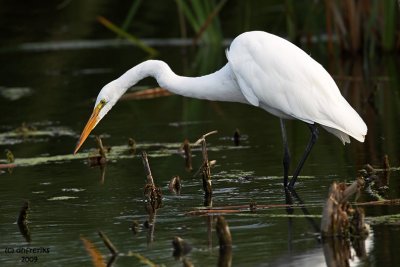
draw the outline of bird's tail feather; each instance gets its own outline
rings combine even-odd
[[[335,117],[328,120],[315,121],[319,124],[329,132],[333,134],[339,138],[343,143],[350,143],[349,135],[360,142],[364,142],[367,131],[367,127],[364,121],[354,109],[345,100],[344,102],[346,103],[334,112],[329,114],[334,114]]]

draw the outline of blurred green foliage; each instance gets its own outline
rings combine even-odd
[[[22,41],[87,39],[110,38],[111,34],[95,19],[102,16],[116,25],[124,31],[139,38],[172,38],[187,37],[205,43],[218,43],[225,38],[232,38],[245,31],[254,30],[264,30],[287,38],[293,42],[311,45],[323,41],[328,43],[330,52],[343,52],[353,54],[362,53],[372,55],[376,52],[400,50],[399,24],[399,2],[392,0],[362,0],[318,0],[314,1],[298,0],[287,0],[283,1],[273,0],[176,0],[156,1],[129,0],[117,1],[108,0],[88,1],[63,1],[56,3],[50,0],[22,4],[17,1],[1,1],[0,6],[0,25],[6,40]],[[17,17],[28,16],[33,23],[27,25]]]

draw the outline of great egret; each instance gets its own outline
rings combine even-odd
[[[214,73],[199,77],[184,77],[176,75],[165,62],[156,60],[149,60],[135,66],[118,78],[105,85],[100,92],[95,103],[94,110],[81,135],[74,152],[77,152],[91,131],[116,103],[121,96],[131,87],[144,78],[150,76],[155,78],[160,86],[176,94],[195,98],[219,101],[227,101],[244,103],[257,106],[280,118],[284,149],[283,163],[284,167],[284,187],[293,188],[302,167],[318,137],[317,123],[336,136],[344,143],[350,142],[350,136],[363,143],[367,130],[366,125],[358,114],[343,97],[333,79],[323,67],[302,50],[288,41],[275,35],[260,31],[244,32],[234,39],[226,53],[228,61],[226,65]],[[290,161],[290,155],[287,142],[284,119],[297,119],[306,123],[311,131],[311,138],[289,184],[288,183],[288,173]]]

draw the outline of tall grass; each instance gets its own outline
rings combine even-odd
[[[357,1],[355,0],[326,0],[325,3],[326,12],[330,15],[326,25],[333,25],[333,29],[327,29],[327,32],[333,32],[339,40],[341,51],[348,52],[354,54],[362,52],[372,54],[375,50],[386,51],[393,51],[400,47],[396,47],[396,41],[399,42],[399,27],[397,3],[393,0],[374,1],[370,0]]]
[[[400,3],[395,0],[336,0],[310,1],[305,5],[303,1],[285,0],[283,8],[288,38],[292,41],[297,42],[301,39],[309,40],[310,36],[316,37],[326,35],[326,39],[328,44],[328,49],[332,54],[335,47],[342,52],[352,54],[365,54],[372,55],[377,51],[394,51],[400,49],[400,34],[399,13]]]
[[[350,54],[362,54],[372,55],[378,51],[395,51],[400,49],[400,29],[399,14],[400,2],[396,0],[335,0],[301,1],[296,0],[274,1],[251,0],[242,2],[223,0],[174,0],[178,11],[177,21],[181,28],[181,37],[191,36],[195,43],[220,44],[223,38],[223,32],[234,29],[235,35],[247,30],[265,30],[280,35],[286,35],[291,41],[298,43],[305,40],[308,45],[317,43],[326,50],[325,44],[320,40],[325,40],[328,45],[328,51],[332,54],[338,51]],[[126,30],[133,21],[139,7],[145,1],[141,0],[134,0],[121,27],[116,32],[116,27],[110,29],[125,37],[132,34],[127,34]],[[224,14],[230,14],[228,18],[222,15],[226,21],[221,25],[220,13],[226,9],[230,9]],[[226,24],[232,28],[227,29]],[[144,12],[151,12],[149,9]],[[175,14],[168,14],[169,17]]]
[[[200,40],[206,43],[212,43],[216,44],[221,43],[222,39],[222,32],[220,22],[218,18],[218,14],[227,1],[228,0],[221,0],[217,4],[215,0],[208,0],[204,1],[194,0],[189,1],[181,0],[174,0],[178,6],[179,10],[184,16],[189,23],[192,29],[195,33],[194,42],[196,43]]]
[[[396,36],[396,12],[397,8],[396,1],[391,1],[385,0],[387,1],[380,1],[381,4],[382,2],[383,9],[382,13],[384,14],[383,18],[382,29],[382,45],[383,49],[388,51],[393,50],[395,46]],[[400,6],[400,1],[399,4]]]
[[[132,22],[134,17],[138,10],[140,5],[142,4],[142,0],[136,0],[134,1],[133,1],[131,6],[128,11],[127,15],[121,27],[122,30],[126,32],[128,28]]]
[[[101,16],[97,17],[98,22],[100,23],[111,31],[117,34],[118,36],[126,38],[128,40],[143,50],[148,53],[150,57],[154,57],[158,54],[157,50],[149,46],[138,38],[130,34],[107,19]]]

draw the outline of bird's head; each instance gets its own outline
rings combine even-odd
[[[78,153],[77,152],[91,132],[100,121],[116,103],[120,96],[120,95],[116,94],[115,90],[113,90],[114,84],[110,83],[103,87],[98,96],[95,103],[93,111],[87,123],[82,132],[75,149],[74,154]]]

